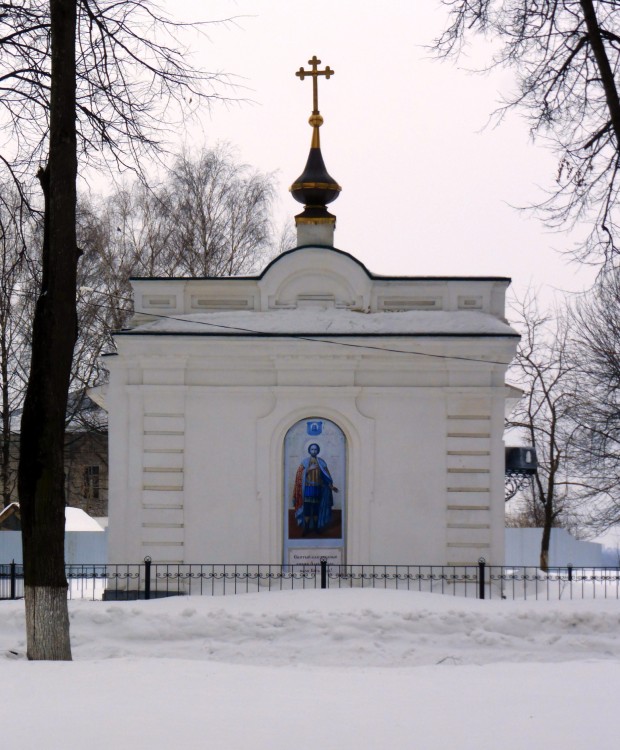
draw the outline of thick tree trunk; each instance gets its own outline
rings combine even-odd
[[[64,660],[71,660],[71,653],[69,633],[69,624],[66,587],[50,586],[27,586],[25,588],[26,623],[27,633],[28,655],[29,659]]]
[[[50,0],[51,41],[51,78],[49,156],[48,165],[39,175],[45,199],[42,288],[36,307],[33,324],[31,368],[22,417],[18,481],[22,522],[28,659],[71,660],[64,560],[65,501],[63,455],[65,418],[73,352],[77,332],[76,298],[77,247],[75,226],[77,158],[76,154],[75,49],[76,19],[76,0]]]

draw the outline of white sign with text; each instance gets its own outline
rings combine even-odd
[[[343,552],[342,548],[289,548],[288,563],[292,565],[320,565],[321,559],[326,558],[328,564],[339,565],[343,565]]]

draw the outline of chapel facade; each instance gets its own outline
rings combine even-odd
[[[505,320],[505,294],[510,280],[502,277],[390,277],[375,275],[354,257],[334,247],[335,217],[326,209],[341,189],[326,170],[320,147],[316,83],[320,62],[313,57],[311,75],[315,89],[311,149],[305,169],[290,190],[305,208],[296,218],[299,245],[278,257],[256,276],[216,278],[132,278],[135,312],[128,328],[116,334],[117,353],[106,360],[111,375],[105,399],[109,414],[109,562],[138,562],[148,555],[157,563],[313,563],[321,557],[340,564],[474,564],[483,556],[491,565],[504,563],[504,421],[507,399],[515,394],[505,383],[506,368],[514,355],[518,337]]]

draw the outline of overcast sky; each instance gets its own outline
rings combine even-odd
[[[502,92],[515,85],[509,71],[481,77],[466,70],[482,63],[483,42],[458,64],[436,61],[426,48],[443,28],[445,17],[438,0],[392,0],[382,3],[366,0],[315,0],[306,3],[288,0],[177,0],[163,5],[187,18],[213,19],[238,16],[233,24],[209,27],[208,39],[192,34],[190,41],[203,68],[235,74],[244,88],[235,93],[254,101],[215,106],[184,139],[192,147],[226,140],[236,147],[242,160],[277,175],[280,197],[277,209],[280,220],[291,220],[300,209],[288,193],[288,187],[303,170],[310,143],[311,129],[306,122],[312,107],[312,85],[293,74],[315,54],[336,72],[330,80],[320,79],[319,104],[325,123],[321,130],[322,148],[328,170],[344,189],[330,210],[337,215],[336,246],[356,256],[372,271],[384,274],[425,275],[500,275],[513,277],[515,291],[522,294],[526,286],[544,287],[547,300],[552,288],[579,290],[591,282],[594,271],[571,263],[559,251],[571,247],[575,239],[549,231],[535,218],[513,209],[541,197],[544,186],[552,187],[556,161],[547,147],[532,144],[526,123],[515,114],[496,129],[484,127]]]

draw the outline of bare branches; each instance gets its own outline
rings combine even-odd
[[[601,276],[594,289],[567,312],[551,318],[539,315],[531,304],[525,306],[521,328],[523,337],[516,364],[516,372],[525,391],[523,398],[511,420],[512,424],[527,429],[530,440],[536,447],[540,465],[537,481],[533,491],[525,496],[525,507],[530,517],[540,519],[540,511],[547,515],[550,523],[571,526],[575,523],[593,533],[601,532],[620,522],[620,275],[615,271]]]
[[[22,521],[28,656],[35,659],[71,659],[64,566],[64,519],[65,487],[63,457],[65,422],[75,345],[85,343],[78,338],[77,300],[79,251],[76,233],[77,179],[79,167],[109,165],[141,173],[140,158],[161,148],[166,130],[215,95],[215,77],[190,65],[175,33],[180,27],[161,14],[151,0],[17,0],[0,5],[0,155],[25,197],[36,172],[40,179],[44,200],[41,285],[34,312],[31,342],[31,362],[21,421],[18,484]],[[81,376],[91,378],[94,364],[80,361]]]
[[[147,154],[154,154],[163,146],[171,129],[215,98],[223,98],[223,79],[221,75],[194,68],[177,36],[187,24],[173,22],[150,0],[76,0],[78,13],[76,73],[78,156],[82,166],[111,166],[140,172],[140,159]],[[44,162],[48,142],[50,73],[49,2],[35,1],[0,4],[0,133],[5,132],[4,145],[0,145],[0,153],[12,166],[15,178],[24,183],[32,176],[31,165]]]
[[[527,520],[529,525],[540,525],[543,529],[541,556],[541,567],[546,568],[551,528],[555,526],[568,526],[573,524],[573,512],[581,496],[573,477],[574,447],[576,425],[573,414],[574,392],[575,387],[574,366],[569,355],[569,326],[566,316],[559,313],[541,314],[532,295],[528,294],[524,301],[513,306],[513,311],[517,316],[517,327],[522,336],[511,374],[523,392],[523,396],[508,420],[507,426],[518,430],[526,442],[535,448],[539,466],[531,487],[524,492],[516,511],[520,524]]]
[[[573,408],[574,418],[578,426],[576,434],[578,469],[583,485],[584,494],[590,499],[589,524],[600,532],[620,522],[620,278],[616,270],[601,277],[590,295],[575,305],[572,314],[572,332],[571,353],[579,379],[579,388],[576,393]]]
[[[74,363],[73,384],[92,385],[100,376],[98,357],[102,351],[112,351],[114,346],[111,334],[124,326],[131,312],[130,276],[223,276],[252,271],[264,263],[266,257],[279,249],[272,227],[271,216],[273,181],[270,175],[253,171],[246,165],[238,163],[228,148],[221,147],[192,156],[187,153],[180,156],[157,188],[148,189],[139,180],[126,189],[119,189],[106,199],[82,201],[78,208],[78,242],[82,255],[78,270],[78,291],[77,304],[80,323]]]
[[[25,210],[22,200],[16,192],[4,189],[0,195],[0,430],[0,503],[6,506],[16,498],[16,416],[23,400],[27,376],[29,350],[27,333],[32,311],[32,294],[35,278],[28,254],[32,218]]]
[[[593,0],[443,0],[449,11],[449,26],[434,46],[440,56],[458,56],[471,34],[480,33],[499,43],[492,65],[513,67],[518,83],[517,93],[506,97],[496,116],[500,119],[506,111],[516,107],[528,117],[533,136],[540,135],[552,143],[558,155],[558,168],[555,187],[549,191],[549,198],[533,207],[551,227],[566,228],[584,220],[593,227],[588,240],[576,254],[581,260],[594,259],[614,263],[618,252],[617,239],[620,222],[618,169],[620,161],[620,101],[616,79],[620,70],[620,8],[617,2]]]
[[[186,153],[180,156],[171,170],[169,188],[164,199],[174,223],[173,243],[183,251],[178,254],[176,272],[182,275],[213,276],[233,275],[254,270],[273,244],[270,212],[274,193],[272,176],[254,171],[247,165],[236,162],[229,148],[220,146],[215,149],[204,151],[195,158]]]

